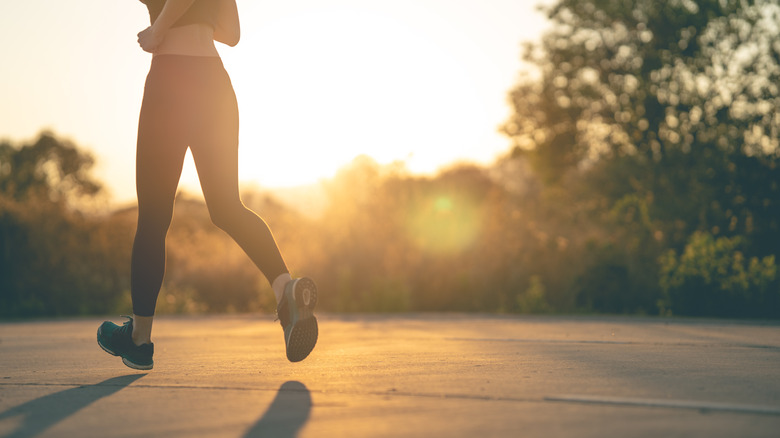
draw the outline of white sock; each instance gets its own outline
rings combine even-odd
[[[288,282],[292,280],[290,273],[286,273],[278,276],[272,283],[272,288],[274,292],[277,304],[280,302],[283,296],[285,288]]]

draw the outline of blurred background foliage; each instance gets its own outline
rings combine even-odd
[[[537,70],[522,75],[508,97],[514,113],[501,129],[514,142],[511,151],[491,165],[456,164],[429,178],[410,174],[401,163],[382,165],[362,156],[322,183],[325,208],[315,213],[292,208],[266,193],[244,192],[243,201],[268,221],[294,274],[313,276],[321,289],[323,311],[459,311],[532,313],[577,312],[780,318],[780,285],[776,257],[780,240],[780,182],[778,134],[780,127],[780,8],[775,1],[685,0],[560,0],[546,10],[553,26],[538,42],[526,45],[523,55]],[[94,159],[69,142],[45,132],[32,144],[0,143],[0,317],[129,312],[129,253],[135,226],[136,207],[110,211],[100,185],[89,173]],[[274,311],[275,305],[269,286],[238,246],[212,224],[201,200],[180,193],[168,242],[168,271],[157,307],[161,313]]]

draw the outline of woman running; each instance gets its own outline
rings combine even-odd
[[[241,37],[236,0],[140,0],[148,7],[151,25],[138,34],[138,42],[142,49],[154,55],[146,81],[138,128],[136,166],[136,183],[138,203],[138,223],[132,251],[131,268],[131,291],[133,315],[122,327],[106,320],[97,331],[98,344],[110,354],[122,357],[124,364],[132,368],[145,370],[153,367],[152,321],[165,270],[165,239],[173,214],[174,200],[186,150],[191,149],[209,214],[214,224],[229,234],[241,247],[270,282],[277,301],[277,314],[284,330],[287,358],[294,363],[305,359],[316,344],[318,333],[317,321],[312,312],[317,300],[316,285],[308,278],[292,279],[267,223],[241,203],[238,188],[238,136],[239,118],[236,98],[231,83],[216,49],[214,40],[234,47]]]

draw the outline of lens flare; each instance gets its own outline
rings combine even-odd
[[[420,248],[428,252],[439,254],[454,254],[460,252],[469,246],[477,236],[480,229],[480,210],[471,202],[446,193],[425,200],[417,209],[410,214],[407,223],[407,232],[414,243]]]

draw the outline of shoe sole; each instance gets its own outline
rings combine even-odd
[[[153,364],[147,365],[137,364],[131,361],[124,357],[122,357],[122,362],[127,366],[133,369],[140,370],[150,370],[153,368]],[[106,352],[114,356],[120,357],[120,355],[116,353],[101,343],[100,338],[101,332],[99,327],[97,335],[97,342],[100,347]]]
[[[287,343],[287,359],[292,362],[297,362],[301,361],[307,357],[315,347],[318,337],[318,325],[316,317],[312,314],[317,302],[317,289],[315,283],[310,279],[305,277],[295,280],[293,295],[294,301],[298,311],[299,319],[293,323]]]
[[[130,368],[138,370],[149,370],[153,369],[153,363],[149,365],[142,365],[134,363],[128,360],[127,358],[123,357],[122,360],[123,363]]]

